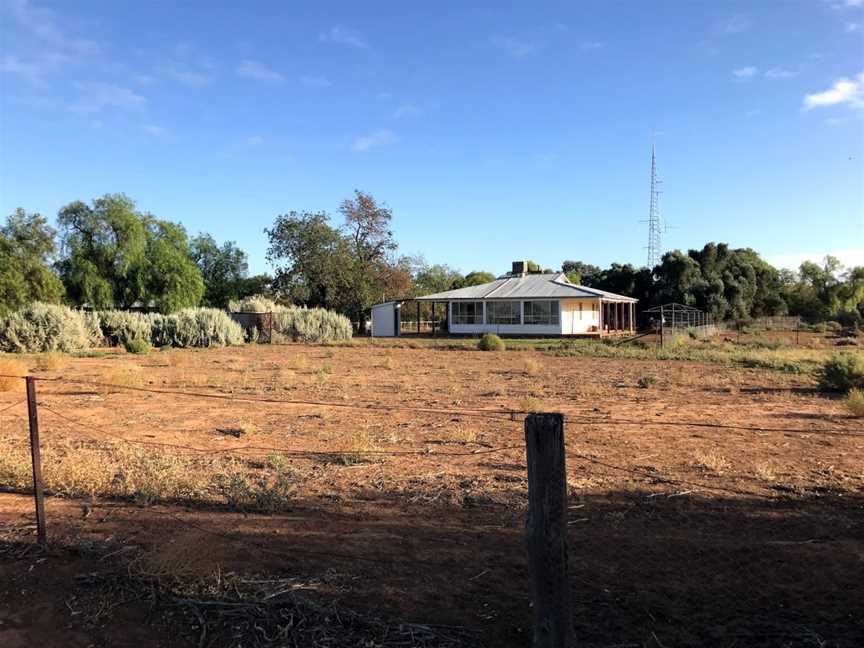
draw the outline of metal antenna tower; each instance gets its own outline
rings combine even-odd
[[[649,270],[660,264],[662,253],[662,241],[661,243],[662,232],[659,203],[659,198],[660,192],[658,188],[660,181],[657,179],[655,146],[652,141],[651,176],[650,207],[649,211],[648,228],[648,246],[647,263]]]

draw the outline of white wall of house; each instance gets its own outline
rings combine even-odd
[[[600,299],[566,299],[560,301],[561,323],[561,333],[565,335],[595,333],[600,331]]]

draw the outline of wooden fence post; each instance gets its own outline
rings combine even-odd
[[[43,481],[42,477],[38,422],[35,380],[32,376],[26,376],[26,388],[28,407],[31,454],[34,495],[37,526],[37,536],[39,544],[43,545],[47,543],[44,504]]]
[[[571,648],[575,645],[568,576],[566,482],[564,442],[564,419],[562,414],[543,413],[529,415],[525,420],[525,432],[528,474],[529,504],[526,525],[526,541],[533,612],[533,648]]]

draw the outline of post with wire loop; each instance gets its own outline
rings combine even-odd
[[[45,545],[47,542],[43,484],[41,464],[35,379],[31,376],[25,377],[28,408],[30,440],[34,496],[37,526],[37,537],[39,545]]]
[[[573,648],[575,641],[572,620],[568,571],[566,482],[564,428],[564,416],[557,413],[530,414],[525,420],[525,432],[528,475],[529,503],[526,524],[526,542],[533,613],[533,648]]]

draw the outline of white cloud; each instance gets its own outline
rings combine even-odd
[[[492,44],[506,51],[511,57],[519,59],[524,58],[536,54],[538,50],[537,44],[530,41],[524,41],[511,38],[496,38],[491,39]]]
[[[785,253],[773,255],[769,255],[767,259],[770,264],[778,268],[784,268],[797,270],[801,263],[805,261],[810,261],[821,264],[827,254],[838,258],[843,266],[847,268],[864,265],[864,248],[848,248],[850,249],[832,250],[819,252]]]
[[[329,87],[333,85],[331,81],[325,76],[308,75],[300,76],[300,82],[304,85],[312,87],[318,87],[320,88]]]
[[[864,107],[864,71],[851,80],[844,78],[837,80],[831,88],[823,92],[806,95],[804,99],[804,109],[809,110],[813,108],[845,104],[855,107]]]
[[[188,69],[174,69],[167,72],[170,78],[183,84],[194,87],[199,87],[205,85],[210,82],[210,78],[208,75]]]
[[[365,136],[357,138],[352,145],[352,149],[356,152],[363,152],[373,148],[393,143],[397,141],[396,134],[389,130],[382,129]]]
[[[394,119],[400,119],[405,117],[416,116],[422,114],[422,109],[415,105],[411,104],[403,104],[398,106],[393,115]]]
[[[167,133],[167,130],[163,127],[153,124],[143,125],[142,130],[149,135],[157,137],[161,136]]]
[[[859,30],[860,28],[860,23],[853,22],[849,22],[846,26],[846,32],[849,33],[855,32]]]
[[[735,35],[749,30],[752,26],[752,22],[747,15],[738,14],[730,17],[716,24],[714,28],[714,33],[721,35]]]
[[[358,48],[368,48],[369,46],[363,35],[358,31],[337,25],[324,32],[319,35],[319,39],[321,42],[348,46]]]
[[[80,55],[91,55],[99,53],[100,47],[95,41],[67,36],[59,26],[56,14],[53,10],[33,5],[27,0],[12,0],[3,5],[21,27],[29,33],[56,48]]]
[[[732,71],[733,76],[740,79],[748,79],[754,77],[758,71],[756,67],[750,66],[738,68]]]
[[[826,0],[831,3],[831,4],[834,9],[843,9],[856,8],[864,6],[864,0]]]
[[[284,81],[285,77],[280,73],[272,69],[261,63],[250,60],[244,60],[236,67],[236,73],[240,76],[263,81],[276,82]]]
[[[136,110],[144,107],[146,103],[146,98],[126,88],[114,84],[97,82],[75,83],[80,95],[79,100],[69,106],[70,111],[85,113],[93,113],[98,112],[107,107]]]
[[[101,49],[97,42],[87,39],[70,37],[61,29],[55,12],[50,9],[34,6],[27,0],[7,0],[0,3],[0,22],[5,22],[7,15],[27,37],[26,41],[32,44],[26,53],[18,52],[10,52],[8,46],[4,48],[6,54],[0,64],[0,71],[16,75],[34,84],[44,83],[44,77],[58,72],[67,65],[77,62],[84,57],[99,54]]]
[[[782,67],[775,67],[771,68],[765,72],[765,77],[772,79],[782,79],[791,78],[797,76],[798,72],[797,71]]]
[[[580,45],[581,50],[593,50],[600,49],[605,47],[605,43],[598,41],[583,41]]]

